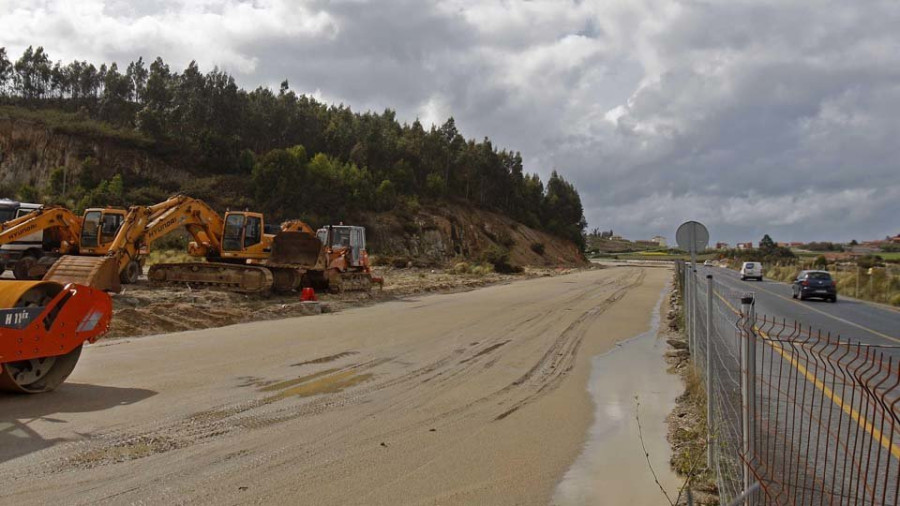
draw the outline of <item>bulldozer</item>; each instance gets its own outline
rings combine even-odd
[[[112,312],[112,303],[108,294],[87,286],[41,281],[7,281],[0,284],[0,369],[0,391],[30,394],[47,392],[62,384],[75,367],[85,342],[92,343],[108,331]]]
[[[169,263],[152,265],[148,272],[148,280],[157,283],[181,283],[193,286],[219,287],[247,294],[287,293],[306,285],[335,292],[347,290],[370,290],[373,283],[382,283],[381,279],[372,276],[365,247],[365,231],[363,227],[333,226],[314,231],[310,226],[299,220],[285,221],[270,233],[259,234],[259,230],[265,230],[264,216],[258,213],[230,211],[225,215],[220,252],[207,252],[207,262]]]
[[[66,208],[57,206],[45,206],[0,224],[0,245],[13,244],[18,242],[23,238],[41,233],[43,237],[41,247],[36,245],[23,252],[12,264],[13,273],[16,279],[41,279],[57,259],[62,255],[71,254],[100,256],[106,254],[126,216],[126,210],[117,208],[88,208],[81,217]]]
[[[325,258],[325,270],[312,272],[314,279],[319,282],[322,277],[328,289],[333,292],[350,291],[367,291],[371,289],[373,284],[383,285],[383,279],[372,275],[366,244],[365,227],[351,226],[340,224],[321,228],[316,232],[316,236],[323,246],[323,251]]]

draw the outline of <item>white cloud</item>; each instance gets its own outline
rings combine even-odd
[[[420,117],[426,126],[453,114],[462,132],[471,137],[491,136],[496,145],[523,151],[528,170],[546,174],[556,168],[580,188],[590,224],[633,236],[670,235],[681,220],[706,219],[720,239],[732,242],[763,231],[777,232],[776,240],[878,237],[896,231],[900,203],[900,81],[900,4],[892,1],[746,0],[687,2],[676,0],[512,0],[252,1],[186,1],[0,1],[0,43],[14,55],[30,44],[43,45],[54,58],[124,61],[161,55],[178,68],[195,58],[205,70],[215,65],[230,70],[244,86],[275,85],[286,77],[297,90],[362,109],[395,108],[403,121]]]

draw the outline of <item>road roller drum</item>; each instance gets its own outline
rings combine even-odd
[[[53,390],[67,378],[74,368],[85,342],[92,343],[108,331],[112,310],[111,298],[103,291],[77,284],[64,284],[48,281],[0,281],[0,390],[19,393],[39,393]]]

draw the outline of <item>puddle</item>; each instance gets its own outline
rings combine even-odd
[[[279,391],[276,395],[266,397],[263,402],[268,403],[294,396],[303,397],[329,393],[339,393],[346,389],[366,381],[373,377],[373,373],[359,374],[353,369],[338,372],[337,368],[319,372],[265,387],[259,390],[266,392]]]
[[[668,290],[666,286],[652,313],[650,331],[621,343],[608,353],[594,357],[588,389],[595,404],[595,420],[589,431],[588,440],[581,454],[556,488],[552,504],[562,506],[589,505],[670,505],[656,483],[651,468],[673,502],[682,483],[669,466],[671,451],[666,440],[666,416],[673,409],[676,398],[683,389],[678,377],[667,373],[664,358],[666,343],[657,337],[660,321],[659,304]],[[649,456],[650,466],[642,445],[642,440]],[[636,417],[639,412],[640,432]]]

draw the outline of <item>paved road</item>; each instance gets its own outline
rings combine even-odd
[[[900,345],[900,311],[845,297],[839,294],[837,304],[816,300],[799,301],[791,298],[791,285],[770,280],[758,281],[741,281],[739,273],[729,269],[714,267],[699,267],[701,274],[712,274],[716,282],[735,293],[751,291],[756,295],[758,314],[791,321],[796,320],[813,328],[869,344],[888,345]]]
[[[547,504],[557,483],[580,452],[595,411],[586,387],[591,371],[591,357],[649,329],[650,314],[671,274],[670,269],[621,267],[518,282],[462,293],[417,297],[328,314],[134,339],[102,341],[87,348],[70,381],[51,394],[27,397],[0,397],[0,504],[370,504]],[[639,445],[634,445],[641,472],[630,473],[637,479],[651,479]],[[622,405],[632,405],[634,397],[623,394]],[[653,481],[640,486],[654,491]]]
[[[756,408],[759,414],[754,431],[757,443],[753,451],[755,468],[763,478],[770,502],[778,503],[814,504],[820,500],[844,503],[860,500],[865,504],[892,503],[887,492],[894,493],[900,457],[900,435],[890,417],[875,411],[876,402],[867,395],[872,388],[861,389],[856,372],[867,378],[867,387],[877,384],[888,405],[896,398],[896,390],[885,391],[894,381],[887,372],[875,374],[880,368],[864,366],[862,361],[846,360],[856,364],[852,375],[839,372],[835,362],[823,360],[833,351],[833,357],[854,356],[853,349],[794,344],[788,341],[764,346],[757,345]],[[700,278],[712,273],[717,292],[736,307],[741,294],[752,292],[756,295],[757,314],[787,320],[789,329],[795,321],[812,330],[815,336],[817,330],[878,348],[863,347],[863,355],[874,349],[894,357],[900,356],[900,311],[840,296],[837,303],[813,300],[799,301],[791,298],[791,285],[770,281],[741,281],[738,273],[725,268],[699,267]],[[720,335],[729,346],[730,353],[715,378],[734,398],[740,400],[740,371],[736,341],[720,329]],[[735,401],[730,423],[738,427],[740,403]],[[761,324],[763,337],[773,327]],[[777,325],[772,338],[787,337],[777,335]],[[724,346],[716,350],[720,356]]]

